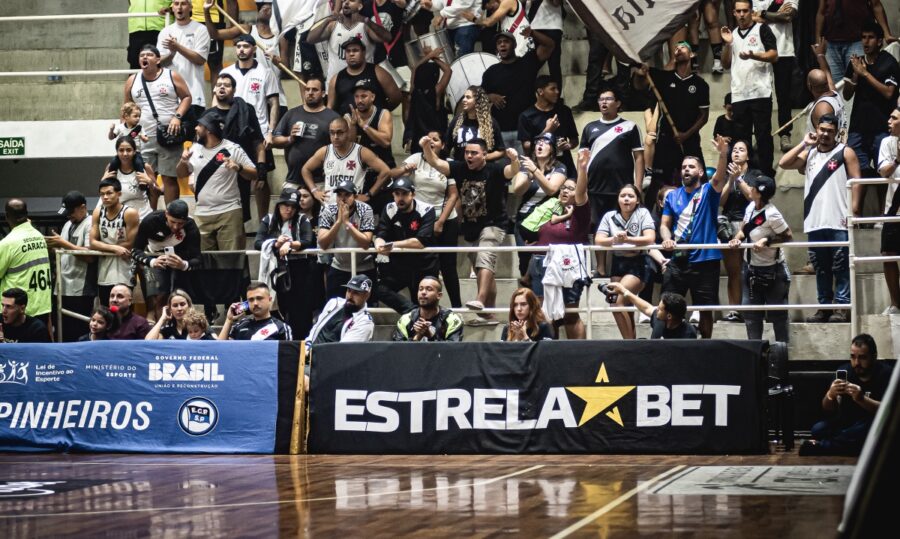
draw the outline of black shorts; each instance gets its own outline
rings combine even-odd
[[[224,41],[220,40],[210,40],[210,44],[207,59],[207,64],[211,67],[217,67],[221,68],[223,64],[224,46]],[[220,30],[224,29],[226,25],[224,20],[220,20],[219,22],[213,23],[216,28]]]
[[[881,253],[884,254],[888,253],[895,254],[900,253],[900,223],[884,223],[881,234]]]
[[[609,275],[612,277],[623,277],[627,275],[632,275],[636,277],[643,283],[647,283],[652,281],[654,271],[648,267],[649,262],[646,255],[638,255],[636,256],[613,256],[612,261],[612,267]]]
[[[696,263],[688,263],[685,256],[679,259],[673,259],[668,265],[663,277],[662,292],[674,292],[686,297],[689,291],[692,305],[718,305],[718,298],[720,275],[720,260],[713,260]]]

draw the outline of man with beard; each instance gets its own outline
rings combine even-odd
[[[860,334],[853,338],[850,347],[850,362],[840,366],[821,403],[823,411],[828,417],[811,428],[812,440],[805,441],[799,450],[800,455],[858,455],[886,392],[892,375],[892,367],[878,360],[877,346],[873,337],[867,334]]]
[[[329,124],[335,119],[339,118],[338,114],[325,106],[325,79],[320,75],[313,75],[307,79],[306,85],[303,89],[304,103],[288,111],[280,120],[274,132],[273,147],[285,149],[285,159],[288,169],[286,180],[286,187],[299,188],[303,183],[301,172],[303,165],[321,148],[329,145]],[[311,170],[314,184],[324,182],[323,168]]]
[[[372,83],[366,80],[359,80],[354,91],[354,106],[349,113],[344,115],[349,127],[349,137],[363,147],[369,149],[391,169],[396,166],[391,147],[393,132],[392,112],[375,105],[375,89]],[[370,196],[369,203],[375,212],[379,213],[390,200],[390,194],[382,192],[379,197]],[[362,192],[367,193],[371,190],[378,178],[378,173],[372,169],[366,171],[366,177]]]
[[[254,108],[259,126],[264,138],[266,153],[264,161],[257,161],[255,168],[260,173],[255,191],[257,209],[259,218],[268,213],[271,194],[267,179],[267,173],[275,168],[273,155],[270,147],[272,140],[274,127],[278,124],[280,114],[277,77],[265,64],[261,64],[256,58],[256,40],[248,34],[243,34],[234,39],[235,50],[237,59],[236,63],[223,69],[220,73],[231,75],[236,82],[234,95],[241,98]]]
[[[419,282],[417,298],[418,305],[409,312],[401,316],[392,335],[392,341],[411,341],[415,342],[438,341],[446,341],[459,342],[463,340],[463,321],[461,317],[449,309],[440,307],[439,302],[443,295],[441,282],[434,276],[426,276]]]
[[[535,93],[530,82],[535,80],[541,66],[552,54],[555,44],[548,36],[528,30],[537,47],[517,57],[516,38],[512,33],[506,31],[496,34],[495,41],[500,63],[491,66],[483,73],[482,86],[493,106],[492,114],[499,124],[503,140],[507,148],[521,148],[518,142],[518,123],[520,115],[535,102]]]
[[[372,20],[365,17],[360,13],[363,8],[363,0],[344,0],[340,2],[335,2],[335,12],[314,24],[307,37],[306,42],[312,44],[319,43],[327,40],[326,48],[327,62],[326,80],[329,80],[348,65],[343,46],[350,39],[358,39],[363,46],[365,57],[364,62],[374,63],[374,43],[383,43],[391,40],[392,36],[389,31]]]
[[[238,144],[251,159],[257,163],[257,175],[265,176],[265,167],[261,167],[260,163],[266,163],[267,156],[264,136],[257,118],[255,109],[241,98],[235,96],[236,84],[235,78],[227,73],[222,73],[216,81],[214,87],[215,105],[206,111],[215,114],[216,120],[223,125],[223,138]],[[267,183],[258,179],[252,182],[239,182],[244,222],[251,220],[250,205],[251,190],[255,190],[260,194]],[[258,211],[268,212],[267,199],[261,194],[256,199]]]
[[[463,161],[441,159],[436,155],[428,137],[420,139],[424,160],[442,174],[454,179],[459,187],[462,215],[460,228],[462,236],[461,246],[478,246],[481,250],[477,253],[468,253],[470,261],[477,271],[477,299],[465,303],[468,308],[476,311],[496,306],[496,281],[497,253],[490,250],[503,244],[509,219],[506,206],[509,182],[520,170],[519,156],[514,149],[506,149],[506,155],[511,164],[505,166],[497,161],[486,162],[487,144],[483,139],[477,138],[467,141]],[[469,321],[469,325],[478,326],[494,325],[498,323],[494,314],[485,314]]]
[[[28,302],[28,295],[22,288],[11,288],[2,292],[2,324],[0,324],[0,343],[52,343],[47,326],[39,319],[26,315],[26,309]]]
[[[119,322],[117,329],[108,332],[109,340],[144,340],[151,327],[145,318],[132,312],[132,289],[125,284],[117,284],[111,289],[108,302],[109,310],[118,316]]]
[[[785,170],[798,170],[805,174],[804,201],[804,231],[811,242],[848,240],[846,217],[848,213],[846,182],[850,179],[861,177],[859,161],[853,149],[836,141],[839,120],[833,115],[827,114],[820,117],[817,133],[807,133],[802,142],[782,157],[778,165]],[[850,304],[849,247],[818,247],[809,249],[809,256],[816,273],[817,298],[819,304]],[[832,312],[828,309],[821,309],[805,320],[812,323],[833,322],[850,322],[848,309],[840,309]],[[858,203],[856,184],[852,192],[854,205]]]
[[[176,22],[163,28],[158,37],[157,46],[162,56],[159,64],[169,67],[183,77],[190,91],[192,99],[191,103],[194,117],[201,115],[206,104],[204,92],[204,68],[210,48],[210,35],[204,25],[191,19],[192,6],[190,0],[173,0],[171,9]]]
[[[433,206],[415,200],[415,186],[407,176],[394,180],[391,188],[394,201],[386,206],[382,212],[376,229],[374,245],[378,254],[388,257],[389,261],[378,265],[379,277],[375,298],[402,314],[415,306],[397,291],[407,288],[412,298],[424,276],[437,274],[439,270],[438,254],[434,253],[410,254],[391,253],[394,248],[411,249],[425,249],[435,242],[434,230],[435,214]]]
[[[310,333],[305,339],[307,347],[312,349],[319,344],[338,342],[364,342],[372,340],[374,329],[374,322],[366,306],[373,287],[372,280],[366,275],[360,274],[354,276],[343,286],[346,290],[345,297],[334,297],[327,302]]]
[[[239,178],[250,181],[257,179],[257,170],[244,151],[235,143],[222,138],[222,125],[218,120],[218,115],[206,113],[198,122],[196,137],[198,143],[184,152],[177,168],[179,176],[190,176],[189,183],[195,194],[196,201],[195,216],[201,235],[201,248],[204,252],[222,250],[220,251],[245,250],[246,238],[243,223],[240,194],[238,184]]]
[[[335,188],[336,203],[324,205],[319,217],[317,241],[320,248],[324,249],[350,247],[369,249],[372,245],[372,239],[375,229],[375,218],[370,206],[358,200],[354,183],[346,179]],[[352,255],[348,253],[337,253],[332,256],[331,262],[326,274],[326,297],[333,297],[339,294],[342,286],[352,275]],[[377,278],[373,254],[367,253],[356,257],[356,271],[368,275],[373,279]]]
[[[717,243],[717,217],[721,194],[726,182],[717,178],[701,185],[700,180],[706,174],[699,157],[687,156],[682,160],[682,187],[667,193],[660,228],[663,250],[672,250],[676,245]],[[718,303],[719,279],[721,252],[715,249],[696,249],[692,250],[679,250],[675,252],[664,274],[662,291],[675,293],[685,296],[690,290],[692,303],[696,305],[714,305]],[[704,310],[700,315],[699,328],[702,338],[711,338],[713,326],[713,312]],[[727,149],[727,142],[718,137],[719,146]]]
[[[354,97],[357,85],[361,81],[366,81],[371,84],[375,95],[374,102],[376,106],[393,110],[399,105],[402,99],[401,92],[395,80],[385,69],[365,60],[366,47],[362,40],[354,36],[340,46],[345,54],[346,66],[337,72],[328,79],[328,107],[342,114],[349,113],[354,105]]]
[[[568,177],[575,177],[577,173],[571,152],[572,145],[577,139],[577,129],[571,109],[560,101],[561,92],[559,83],[546,75],[539,75],[535,81],[534,87],[536,100],[534,105],[525,110],[520,116],[518,122],[518,139],[522,145],[525,154],[530,155],[533,143],[539,136],[549,133],[555,136],[557,143],[557,158],[566,168]]]
[[[141,154],[145,163],[162,176],[165,202],[169,203],[179,197],[180,189],[177,182],[176,166],[182,148],[179,144],[168,148],[160,145],[156,136],[158,126],[162,127],[166,126],[169,133],[173,134],[178,133],[182,126],[182,119],[188,112],[192,103],[190,90],[181,75],[167,68],[162,68],[159,50],[155,46],[147,44],[141,50],[139,56],[141,72],[128,77],[125,86],[124,102],[135,102],[141,109],[141,132],[150,139],[142,145]]]
[[[271,317],[272,300],[270,290],[266,284],[259,282],[252,282],[247,289],[247,302],[235,302],[227,310],[226,319],[218,336],[218,340],[280,340],[287,341],[292,340],[291,327],[279,319]],[[235,318],[239,320],[235,324]]]

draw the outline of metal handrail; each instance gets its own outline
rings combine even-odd
[[[155,12],[142,12],[140,13],[102,13],[80,14],[39,15],[19,16],[12,16],[0,17],[0,23],[5,22],[38,22],[42,21],[51,22],[68,22],[72,20],[111,19],[124,18],[136,18],[169,17],[168,11],[165,16]]]

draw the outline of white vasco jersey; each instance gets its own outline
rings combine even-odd
[[[146,82],[149,91],[158,116],[158,122],[162,125],[167,125],[175,115],[179,102],[171,69],[163,68],[155,80]],[[154,139],[156,135],[157,120],[153,116],[143,88],[143,73],[138,73],[135,77],[131,89],[132,100],[140,107],[142,112],[140,122],[143,134]]]
[[[374,63],[374,59],[375,45],[367,34],[364,22],[359,22],[348,28],[339,22],[337,22],[327,42],[327,76],[326,80],[330,81],[332,77],[347,66],[345,59],[344,51],[340,46],[350,39],[356,37],[360,39],[365,45],[365,57],[367,63]]]
[[[761,33],[765,33],[773,38],[771,30],[765,25],[754,23],[750,28],[743,30],[738,27],[732,31],[733,38],[732,51],[731,82],[732,102],[735,103],[748,100],[771,97],[773,84],[773,69],[772,64],[750,59],[740,59],[741,52],[751,52],[762,53],[766,51]]]
[[[358,193],[362,192],[365,180],[366,170],[361,158],[361,145],[354,143],[351,148],[344,156],[339,155],[334,146],[330,144],[327,147],[324,163],[324,186],[328,203],[335,203],[337,199],[334,190],[341,182],[349,180],[353,182]]]

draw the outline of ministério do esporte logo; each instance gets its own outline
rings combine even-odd
[[[183,431],[190,435],[197,436],[205,435],[212,431],[216,426],[219,418],[219,413],[217,407],[211,400],[201,397],[194,397],[184,402],[181,406],[178,412],[178,422]]]

